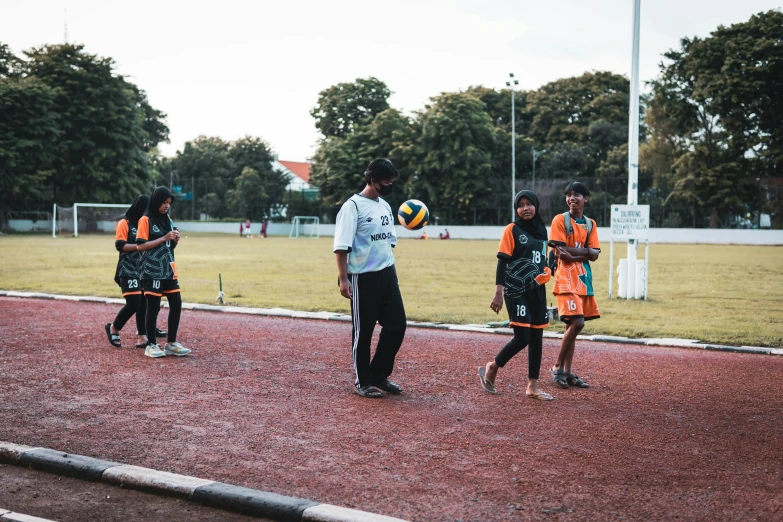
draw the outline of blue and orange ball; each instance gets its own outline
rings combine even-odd
[[[402,204],[398,211],[398,220],[401,225],[407,229],[412,230],[419,230],[429,223],[429,211],[425,204],[418,200],[414,199],[409,199]]]

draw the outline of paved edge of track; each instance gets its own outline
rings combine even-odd
[[[704,350],[765,355],[774,355],[783,356],[783,348],[748,346],[741,346],[701,343],[696,340],[673,338],[631,338],[597,334],[599,335],[579,335],[577,339],[587,341],[695,349]],[[183,303],[182,308],[197,311],[222,312],[255,315],[324,320],[351,321],[351,316],[332,312],[312,312],[296,311],[279,308],[261,308]],[[0,290],[0,296],[60,300],[125,305],[124,299],[89,296],[74,296],[43,293]],[[508,335],[514,332],[509,328],[494,328],[478,324],[458,325],[442,323],[407,321],[409,327],[441,329],[460,331],[503,334]],[[562,338],[563,334],[544,332],[544,338]],[[163,308],[168,303],[162,303]]]
[[[8,521],[23,522],[56,522],[51,520],[32,516],[10,511],[2,508],[0,508],[0,522]]]
[[[159,494],[187,499],[206,506],[247,515],[281,521],[322,522],[406,522],[400,519],[358,510],[233,485],[195,477],[182,475],[67,453],[46,448],[28,446],[0,441],[0,463],[16,465],[61,475]],[[0,511],[0,520],[29,520],[33,522],[46,522],[37,518],[9,518],[13,513]],[[14,516],[25,517],[14,512]]]

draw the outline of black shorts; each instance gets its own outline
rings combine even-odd
[[[141,295],[142,291],[141,280],[137,278],[126,278],[120,278],[118,283],[121,288],[123,297],[130,295]]]
[[[180,292],[178,280],[143,279],[142,282],[142,287],[144,294],[159,297],[168,294]]]
[[[516,326],[532,328],[544,328],[549,326],[549,316],[546,301],[546,290],[544,285],[538,286],[538,288],[525,292],[518,297],[511,298],[507,296],[504,297],[511,326]]]

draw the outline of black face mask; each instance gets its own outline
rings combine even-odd
[[[379,187],[378,191],[379,195],[383,196],[387,196],[391,194],[393,190],[393,184],[391,183],[387,185],[385,185],[379,182]]]

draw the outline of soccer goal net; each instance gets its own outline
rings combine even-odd
[[[315,238],[319,238],[319,218],[316,216],[294,216],[292,219],[291,230],[290,228],[289,238],[297,238],[302,237]]]
[[[72,235],[77,238],[80,233],[114,233],[117,221],[123,217],[130,204],[108,204],[86,203],[77,203],[72,207],[63,207],[55,204],[53,209],[52,232],[53,237],[60,235]]]

